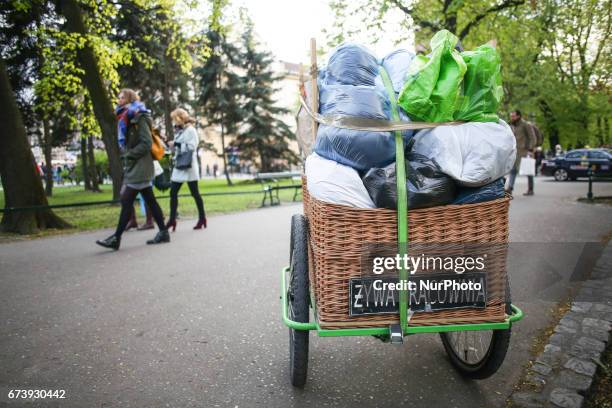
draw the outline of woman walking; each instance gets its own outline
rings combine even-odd
[[[118,120],[118,140],[124,167],[123,185],[121,192],[121,210],[118,224],[115,233],[104,240],[97,240],[97,244],[107,248],[118,250],[120,245],[121,237],[127,226],[134,211],[134,201],[139,192],[151,211],[159,230],[155,237],[147,242],[147,244],[156,244],[170,241],[170,236],[164,222],[162,211],[153,194],[152,183],[154,176],[154,167],[151,152],[152,141],[151,130],[152,123],[149,111],[140,100],[136,92],[130,89],[123,89],[119,94],[116,112]]]
[[[185,110],[179,108],[172,112],[171,116],[177,130],[173,144],[175,154],[174,159],[175,165],[171,176],[170,199],[170,218],[166,226],[168,228],[172,227],[173,232],[176,228],[176,218],[178,203],[178,193],[183,183],[186,182],[197,206],[199,219],[193,229],[200,229],[208,227],[204,208],[204,204],[198,188],[199,172],[199,167],[197,157],[197,148],[199,141],[196,129],[193,125],[194,121]]]

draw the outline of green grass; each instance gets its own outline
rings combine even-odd
[[[207,215],[235,212],[258,208],[263,197],[262,184],[249,180],[234,180],[234,186],[228,187],[224,178],[204,179],[199,182],[200,193],[253,191],[257,193],[235,195],[217,196],[203,196],[204,202]],[[116,225],[119,215],[120,205],[106,205],[54,209],[55,213],[74,226],[69,232],[74,232],[112,227]],[[82,186],[56,187],[53,191],[53,196],[48,199],[50,205],[112,200],[112,186],[103,184],[101,193],[84,191]],[[179,194],[189,195],[184,197],[179,197],[179,216],[184,219],[197,217],[197,209],[194,201],[190,195],[188,187],[184,183]],[[163,191],[154,190],[166,218],[169,213],[169,198],[161,198],[169,195],[169,190]],[[279,191],[280,201],[289,202],[293,199],[294,189],[288,189]],[[62,232],[51,230],[31,236],[35,237]],[[136,209],[139,223],[145,220],[137,204]],[[292,185],[291,180],[283,180],[278,185]],[[0,208],[4,208],[4,197],[0,194]],[[14,237],[14,234],[4,234],[4,238]]]

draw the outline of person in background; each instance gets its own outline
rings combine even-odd
[[[154,175],[154,167],[151,152],[152,141],[151,128],[152,124],[149,111],[140,100],[136,92],[130,89],[124,89],[119,93],[116,113],[118,120],[118,140],[124,167],[123,185],[121,191],[121,210],[119,220],[114,234],[103,240],[96,241],[97,244],[110,249],[118,250],[120,245],[121,237],[134,211],[134,201],[139,192],[150,209],[160,231],[146,244],[154,244],[170,242],[170,238],[167,228],[165,227],[163,213],[153,193],[152,186]]]
[[[175,155],[175,164],[179,154],[191,154],[191,163],[189,167],[184,169],[179,169],[175,166],[171,176],[170,199],[170,218],[166,226],[175,232],[178,204],[178,194],[183,183],[187,183],[191,194],[195,201],[198,211],[198,222],[192,229],[200,229],[208,227],[204,208],[204,204],[198,188],[199,172],[199,165],[196,151],[199,143],[197,132],[194,126],[194,121],[185,110],[179,108],[174,110],[171,114],[172,119],[176,127],[175,140],[168,143],[172,145]]]
[[[530,153],[533,157],[533,152],[537,140],[532,127],[529,123],[522,119],[522,114],[518,109],[510,113],[510,125],[516,140],[517,154],[514,167],[510,172],[508,186],[506,190],[507,192],[512,193],[513,191],[515,180],[519,170],[521,158],[525,157]],[[528,176],[528,191],[523,195],[530,196],[534,194],[534,176]]]
[[[545,156],[544,151],[543,151],[541,146],[537,146],[535,150],[536,170],[536,175],[538,175],[540,170],[541,164]]]
[[[542,148],[543,142],[543,136],[541,132],[535,123],[533,119],[533,115],[532,114],[531,121],[527,122],[530,126],[534,135],[536,140],[535,143],[534,157],[536,161],[536,175],[538,174],[542,161],[544,157],[544,153]]]

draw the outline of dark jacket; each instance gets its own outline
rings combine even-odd
[[[154,171],[153,160],[151,154],[152,139],[151,130],[152,121],[149,113],[138,113],[130,121],[127,132],[126,141],[126,150],[123,155],[124,173],[123,184],[134,184],[150,182],[154,179]]]

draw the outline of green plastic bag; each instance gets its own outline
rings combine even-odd
[[[461,121],[495,122],[499,120],[497,112],[503,96],[503,92],[500,69],[501,59],[495,48],[490,45],[482,45],[475,50],[462,52],[461,55],[467,66],[467,71],[463,79],[458,108],[454,115],[454,119]]]
[[[466,64],[458,51],[454,49],[459,39],[447,30],[442,30],[435,34],[430,43],[433,52],[428,56],[418,55],[409,68],[404,86],[399,97],[398,103],[414,121],[437,122],[453,121],[456,110],[460,102],[459,97],[460,85],[467,69]]]

